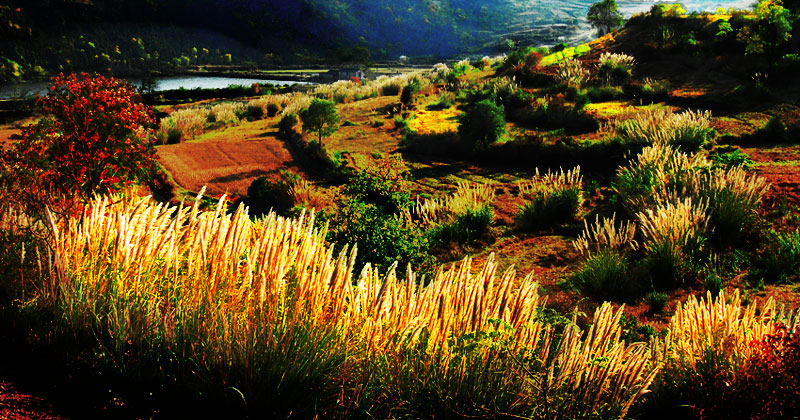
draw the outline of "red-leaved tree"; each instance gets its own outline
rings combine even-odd
[[[0,174],[0,185],[9,196],[4,199],[13,201],[31,213],[40,215],[45,205],[67,212],[74,211],[95,194],[105,194],[117,192],[132,183],[149,179],[154,163],[153,133],[154,119],[152,109],[144,104],[133,86],[124,80],[83,73],[79,76],[72,74],[55,77],[47,95],[37,100],[45,116],[36,123],[22,129],[22,139],[10,149],[0,152],[2,167]]]

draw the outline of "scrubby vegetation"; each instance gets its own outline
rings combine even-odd
[[[679,5],[657,5],[615,31],[613,2],[604,2],[609,34],[587,44],[540,49],[522,48],[499,57],[476,57],[390,77],[347,80],[286,93],[158,107],[160,122],[128,84],[98,76],[63,76],[40,102],[42,113],[2,150],[0,225],[0,319],[4,353],[24,370],[37,365],[59,388],[88,389],[87,416],[131,417],[464,418],[781,418],[796,409],[800,252],[797,141],[800,107],[789,98],[799,85],[785,73],[797,16],[795,4],[761,0],[754,10],[688,15]],[[169,203],[141,196],[151,176],[150,189],[170,186],[177,196]],[[237,148],[270,162],[239,165]],[[768,32],[765,22],[777,23],[783,32]]]

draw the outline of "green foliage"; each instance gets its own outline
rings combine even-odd
[[[301,111],[300,116],[303,122],[303,130],[305,131],[318,133],[319,144],[322,146],[322,140],[323,136],[328,136],[334,133],[338,130],[339,117],[333,101],[316,98],[311,103],[308,108]]]
[[[666,307],[668,296],[667,294],[663,292],[653,291],[648,294],[646,298],[651,313],[661,313],[664,309]]]
[[[363,201],[351,196],[345,196],[338,204],[338,211],[330,220],[327,241],[341,245],[354,244],[358,246],[358,252],[356,260],[356,267],[362,267],[369,262],[383,271],[387,270],[396,260],[402,270],[411,263],[417,272],[422,268],[427,268],[431,263],[431,258],[427,253],[429,245],[425,235],[418,227],[408,224],[394,213],[388,212],[380,205]]]
[[[769,231],[765,243],[758,252],[756,259],[754,263],[755,267],[748,276],[753,279],[763,279],[763,281],[781,283],[796,279],[800,273],[800,232],[797,231],[784,233]]]
[[[591,5],[587,15],[587,19],[592,26],[598,30],[598,36],[602,36],[621,26],[623,22],[623,15],[618,10],[617,4],[615,0],[602,0]]]
[[[708,274],[705,280],[704,285],[706,290],[712,294],[712,296],[718,296],[720,292],[724,286],[723,279],[717,274],[712,272]]]
[[[270,174],[258,177],[252,182],[248,188],[245,203],[249,206],[251,215],[256,216],[267,214],[271,210],[283,215],[294,206],[294,198],[292,192],[292,188],[299,178],[298,176],[287,171],[271,171]]]
[[[489,235],[493,217],[491,206],[487,205],[476,209],[471,208],[467,209],[465,213],[456,215],[452,222],[438,226],[432,229],[431,236],[433,245],[446,247],[451,243],[458,243],[462,244],[474,241],[479,241],[485,238]]]
[[[754,9],[755,19],[748,21],[737,35],[737,39],[744,44],[746,54],[766,54],[772,62],[778,60],[781,47],[792,37],[792,19],[791,10],[784,8],[780,0],[759,0]]]
[[[574,219],[582,202],[582,193],[580,189],[576,188],[568,188],[550,192],[540,193],[535,196],[532,201],[528,202],[522,206],[521,210],[517,217],[517,223],[521,230],[533,230],[545,228],[567,221]]]
[[[280,136],[285,139],[291,137],[295,132],[294,127],[297,125],[298,121],[297,115],[293,113],[288,113],[283,115],[279,123],[278,127]]]
[[[629,264],[626,256],[619,251],[611,248],[603,248],[585,261],[581,269],[575,273],[572,279],[573,284],[583,293],[602,299],[622,300],[632,296],[638,287],[630,271]]]
[[[505,132],[505,114],[503,108],[498,106],[493,102],[489,100],[484,100],[477,103],[470,109],[459,116],[459,134],[463,140],[470,143],[474,151],[485,150],[492,144],[496,142],[501,134]]]
[[[407,108],[413,103],[414,99],[414,95],[419,92],[420,88],[420,82],[417,78],[410,80],[407,85],[403,87],[400,98],[401,103],[403,107]]]
[[[387,157],[378,154],[373,164],[366,169],[358,172],[348,181],[343,190],[344,194],[360,201],[378,206],[384,212],[394,214],[406,209],[411,203],[408,188],[408,169],[400,154],[394,154]]]

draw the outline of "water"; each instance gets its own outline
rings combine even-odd
[[[296,84],[308,84],[308,82],[290,81],[284,81],[264,79],[220,77],[188,76],[177,76],[160,79],[156,81],[155,91],[175,90],[180,88],[189,89],[214,89],[225,88],[231,85],[251,86],[253,84],[285,86]],[[38,94],[46,95],[50,82],[24,82],[19,84],[6,85],[0,86],[0,99],[19,98],[34,96]],[[141,86],[141,79],[128,79],[135,86]]]

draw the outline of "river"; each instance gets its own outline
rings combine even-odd
[[[222,77],[190,76],[174,76],[156,80],[155,91],[177,90],[182,88],[190,90],[199,88],[204,89],[214,89],[225,88],[231,85],[235,85],[250,86],[256,83],[263,85],[267,85],[286,86],[296,84],[308,84],[308,82],[272,80],[266,79]],[[46,94],[50,82],[22,82],[24,83],[4,85],[0,86],[0,99],[16,98]],[[141,79],[129,79],[130,82],[136,86],[141,86]]]

